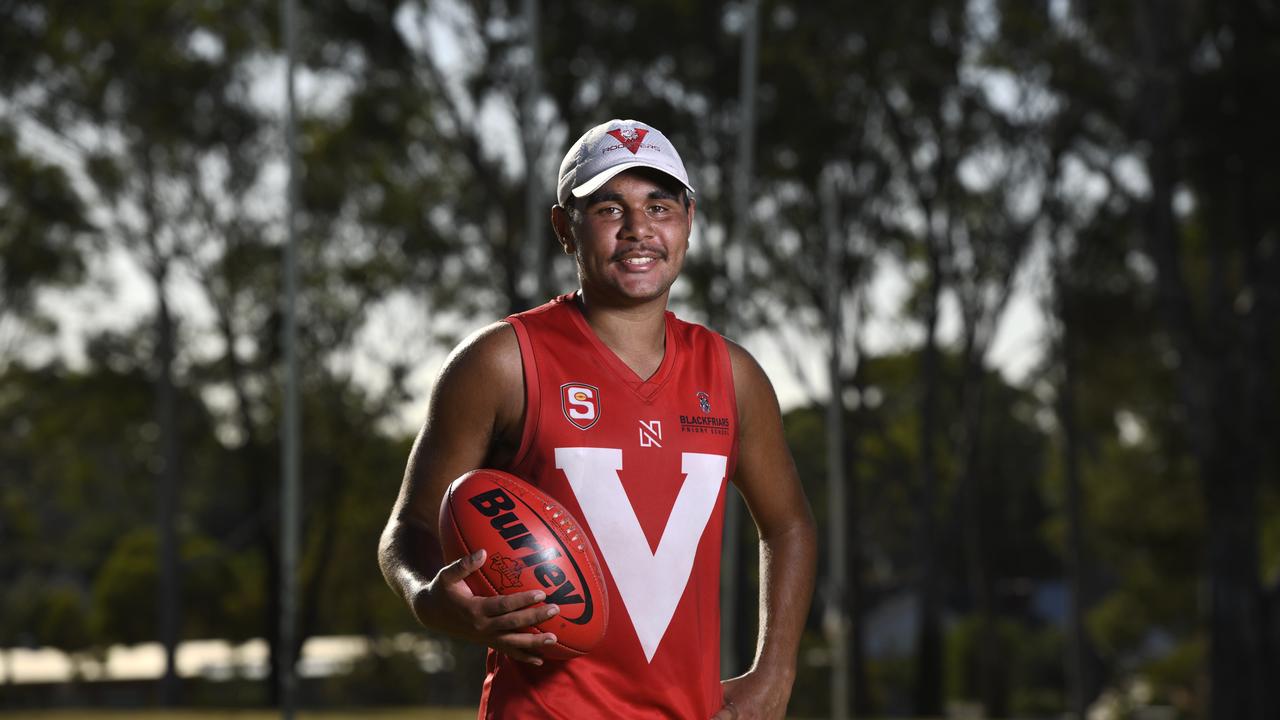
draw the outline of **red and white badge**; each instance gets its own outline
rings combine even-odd
[[[582,383],[570,382],[561,386],[561,392],[562,410],[567,420],[576,427],[582,430],[586,430],[593,426],[598,420],[600,415],[599,400],[599,390],[594,386]]]

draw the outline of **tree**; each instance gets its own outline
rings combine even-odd
[[[78,654],[96,646],[139,638],[127,636],[126,627],[100,626],[92,590],[120,535],[151,522],[155,506],[148,480],[159,432],[150,413],[151,390],[147,377],[135,366],[107,367],[119,362],[106,347],[127,345],[126,338],[103,339],[90,344],[90,362],[103,364],[78,373],[56,365],[34,369],[15,363],[0,376],[0,425],[5,428],[0,458],[6,481],[0,527],[7,550],[0,566],[0,601],[15,612],[4,623],[4,642],[26,645],[50,645]],[[194,448],[210,441],[211,429],[191,396],[182,392],[176,399],[187,408],[184,426],[176,429]],[[151,585],[127,587],[132,606],[155,603]],[[134,615],[134,621],[153,622],[154,615]],[[152,555],[144,564],[154,571],[158,559]]]
[[[1170,402],[1178,423],[1172,430],[1195,460],[1206,514],[1205,576],[1208,583],[1210,716],[1240,718],[1271,717],[1275,711],[1261,685],[1275,653],[1275,638],[1262,631],[1275,591],[1264,590],[1260,577],[1260,494],[1275,462],[1260,436],[1273,426],[1276,261],[1266,239],[1278,223],[1276,215],[1259,199],[1276,190],[1276,143],[1258,123],[1275,102],[1250,91],[1276,80],[1274,16],[1263,4],[1246,0],[1225,4],[1185,2],[1170,6],[1141,3],[1121,8],[1071,3],[1053,26],[1068,50],[1055,63],[1054,87],[1075,100],[1086,127],[1104,128],[1112,151],[1133,148],[1141,163],[1140,180],[1118,176],[1113,165],[1099,164],[1131,212],[1128,228],[1153,271],[1150,280],[1160,314],[1159,348],[1171,358],[1177,390]],[[1184,447],[1171,443],[1164,448],[1176,459]],[[1110,77],[1108,84],[1092,83],[1090,77]]]
[[[261,198],[269,190],[273,134],[265,110],[255,101],[255,62],[271,53],[270,4],[242,4],[231,12],[214,4],[147,3],[109,10],[68,7],[47,13],[34,3],[22,3],[12,9],[32,56],[14,77],[9,110],[62,144],[64,162],[79,179],[107,244],[128,253],[148,279],[155,297],[154,340],[130,348],[149,353],[158,444],[153,470],[157,478],[160,568],[159,635],[170,655],[164,698],[175,699],[171,654],[180,636],[202,624],[182,621],[178,613],[180,549],[184,544],[173,523],[188,494],[209,500],[218,537],[245,537],[239,522],[247,512],[266,575],[260,607],[268,640],[274,646],[279,583],[276,576],[273,456],[277,346],[275,342],[278,235],[271,230],[275,209]],[[338,229],[315,224],[304,230],[313,262],[306,265],[303,356],[311,359],[309,392],[321,392],[352,345],[370,307],[387,291],[394,268],[369,245],[332,243]],[[179,443],[183,391],[232,398],[217,405],[219,431],[236,452],[232,464],[219,457],[219,467],[231,470],[230,497],[212,497],[207,487],[177,486],[180,477],[196,475],[178,461],[203,450]],[[321,579],[331,566],[313,562],[309,574]],[[218,339],[202,346],[190,342],[199,332]],[[213,320],[206,327],[197,312],[202,302]],[[230,510],[227,500],[246,501]]]
[[[0,221],[0,360],[8,362],[22,339],[21,324],[36,320],[35,291],[44,284],[72,285],[82,278],[84,255],[90,227],[82,201],[71,186],[70,179],[61,168],[33,155],[20,139],[20,125],[25,101],[21,91],[32,92],[25,84],[34,71],[35,49],[42,41],[37,19],[43,11],[35,4],[18,3],[16,7],[4,6],[0,11],[0,96],[7,99],[0,103],[0,204],[6,209]]]
[[[27,18],[44,40],[34,48],[39,75],[25,79],[19,88],[34,87],[35,100],[19,111],[66,144],[76,168],[88,182],[95,211],[109,240],[133,255],[152,284],[156,305],[151,373],[155,384],[155,417],[161,437],[157,458],[157,524],[160,529],[159,636],[167,651],[162,697],[166,705],[176,701],[175,650],[180,634],[178,543],[174,520],[180,498],[175,367],[181,342],[171,296],[177,266],[185,259],[200,257],[201,227],[190,220],[189,206],[219,174],[236,175],[238,158],[218,153],[218,147],[236,147],[254,132],[255,115],[245,102],[248,92],[237,71],[254,25],[237,24],[212,6],[175,7],[168,3],[147,3],[106,11],[68,6],[49,14],[23,4],[17,15]],[[241,8],[242,20],[253,8]]]
[[[83,257],[89,228],[79,196],[71,189],[69,179],[59,167],[43,162],[20,149],[15,130],[9,118],[0,113],[0,204],[7,209],[0,223],[0,362],[9,362],[23,342],[23,326],[48,324],[48,319],[39,317],[35,303],[36,291],[44,285],[71,285],[79,281],[83,273]]]

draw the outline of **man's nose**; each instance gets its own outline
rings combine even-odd
[[[623,221],[620,228],[620,238],[625,239],[640,240],[652,236],[651,219],[643,209],[628,208],[623,211]]]

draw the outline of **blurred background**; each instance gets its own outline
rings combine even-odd
[[[1261,720],[1280,716],[1280,465],[1276,447],[1280,381],[1280,9],[1273,0],[941,0],[592,3],[584,0],[319,0],[299,4],[296,19],[296,212],[289,213],[285,20],[278,0],[123,0],[101,3],[0,0],[0,714],[54,707],[187,707],[474,708],[482,678],[482,650],[423,633],[380,577],[374,553],[436,370],[467,331],[575,287],[573,262],[558,252],[547,218],[561,154],[585,128],[615,116],[657,125],[680,147],[697,191],[697,224],[675,309],[744,342],[764,363],[782,399],[787,432],[823,538],[818,582],[790,711],[795,717],[1198,718]],[[755,530],[737,503],[725,551],[725,676],[744,670],[755,647],[757,570]],[[296,307],[301,474],[299,558],[293,584],[282,582],[282,431],[287,307]],[[282,300],[291,215],[299,288],[295,306]],[[296,696],[280,697],[285,666],[297,669]]]

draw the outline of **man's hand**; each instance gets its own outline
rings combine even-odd
[[[466,584],[465,578],[483,566],[485,551],[477,551],[441,568],[433,580],[417,593],[412,602],[413,612],[424,626],[460,638],[484,644],[519,661],[541,666],[543,660],[537,653],[537,649],[556,643],[556,636],[551,633],[528,633],[523,630],[555,615],[560,611],[557,605],[531,606],[545,600],[545,592],[533,591],[489,597],[476,596]]]
[[[760,669],[754,669],[742,675],[722,682],[724,706],[713,716],[712,720],[782,720],[785,716],[792,683],[790,679],[777,674],[770,674]]]

